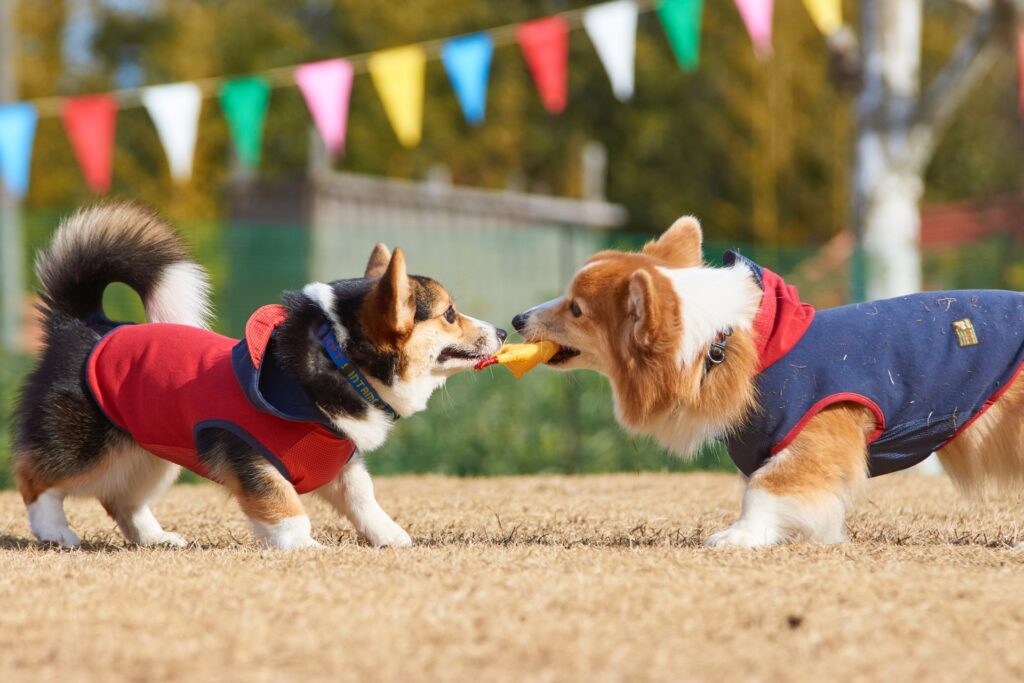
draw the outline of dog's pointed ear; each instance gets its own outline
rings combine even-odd
[[[637,270],[630,276],[628,284],[627,307],[627,332],[632,342],[639,347],[648,347],[656,337],[658,328],[660,324],[655,283],[651,275],[645,270]]]
[[[381,278],[374,286],[371,296],[372,313],[389,332],[399,336],[407,334],[413,326],[415,311],[414,293],[407,272],[404,254],[400,248],[396,248],[392,254],[386,269]]]
[[[391,254],[386,245],[382,243],[378,243],[374,246],[369,258],[364,275],[365,278],[379,277],[385,273],[391,259]]]
[[[660,236],[657,240],[647,243],[643,249],[644,254],[660,259],[677,268],[701,266],[702,260],[702,232],[699,221],[691,216],[685,216],[676,220],[674,224]]]

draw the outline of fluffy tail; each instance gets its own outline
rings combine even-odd
[[[210,284],[207,274],[191,257],[186,246],[176,231],[153,212],[137,204],[127,202],[100,205],[81,209],[61,223],[48,249],[37,258],[36,271],[43,286],[43,298],[47,312],[59,312],[84,321],[102,312],[102,297],[106,286],[116,281],[126,284],[139,294],[143,301],[148,319],[153,322],[170,322],[206,328],[211,312],[209,297]]]

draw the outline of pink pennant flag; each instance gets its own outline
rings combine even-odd
[[[344,59],[334,59],[302,65],[295,70],[295,79],[304,97],[319,132],[328,150],[337,157],[344,151],[351,89],[353,80],[353,68],[350,62]]]
[[[772,33],[773,0],[735,0],[738,9],[754,45],[756,55],[762,59],[770,57],[772,53],[772,47],[771,43]]]

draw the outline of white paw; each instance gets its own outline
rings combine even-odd
[[[296,536],[287,538],[280,538],[272,540],[266,539],[262,541],[263,545],[279,550],[290,551],[308,549],[318,549],[326,547],[310,536],[302,537]]]
[[[143,538],[138,541],[138,545],[149,546],[185,547],[188,543],[185,538],[175,532],[165,531],[161,531],[159,534]]]
[[[251,520],[254,534],[259,543],[266,547],[284,550],[296,550],[310,548],[319,548],[323,546],[311,537],[311,523],[307,516],[303,515],[284,519],[274,524]]]
[[[783,542],[783,538],[774,529],[766,528],[753,529],[740,523],[736,523],[724,530],[714,534],[707,539],[706,545],[710,547],[744,547],[749,548],[776,545]]]
[[[386,524],[382,523],[374,527],[366,529],[364,535],[367,541],[372,545],[376,547],[381,547],[386,546],[399,548],[402,547],[408,547],[412,545],[412,540],[408,533],[392,520],[388,519]]]
[[[81,545],[81,541],[77,534],[67,526],[47,525],[40,525],[32,529],[39,542],[59,545],[66,548],[76,548]]]

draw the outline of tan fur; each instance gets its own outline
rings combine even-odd
[[[874,414],[865,407],[851,403],[829,406],[811,419],[793,442],[786,448],[784,457],[774,457],[751,478],[750,485],[778,496],[811,496],[827,491],[843,494],[850,488],[864,481],[867,475],[867,460],[866,439],[876,427]]]
[[[14,459],[15,479],[18,490],[26,506],[33,504],[45,490],[50,487],[38,481],[32,463],[32,457],[26,454],[15,454]]]
[[[391,254],[386,245],[382,243],[377,243],[374,247],[369,258],[364,274],[365,278],[381,277],[386,271],[391,259]]]
[[[235,476],[224,472],[218,476],[224,485],[236,498],[243,512],[252,519],[269,524],[275,524],[289,518],[302,516],[306,514],[298,494],[290,483],[274,468],[268,464],[264,469],[261,493],[245,490]]]
[[[1024,378],[1023,374],[1018,376],[1007,390],[990,409],[981,415],[953,440],[938,452],[942,465],[960,488],[973,492],[988,484],[993,484],[1001,488],[1024,486]]]
[[[699,222],[693,216],[685,216],[676,220],[674,224],[657,239],[646,244],[643,249],[643,253],[663,261],[675,268],[700,266],[702,262],[702,235]]]
[[[73,491],[88,487],[90,483],[102,479],[110,467],[112,459],[111,455],[108,451],[97,464],[86,472],[75,476],[62,479],[50,479],[40,475],[33,465],[33,460],[38,459],[34,455],[26,453],[14,455],[16,484],[25,504],[29,505],[47,490],[56,489],[66,492]]]
[[[412,330],[416,307],[414,294],[407,272],[404,254],[400,248],[395,248],[387,268],[367,298],[367,302],[362,311],[361,322],[371,337],[386,347],[398,348]]]

